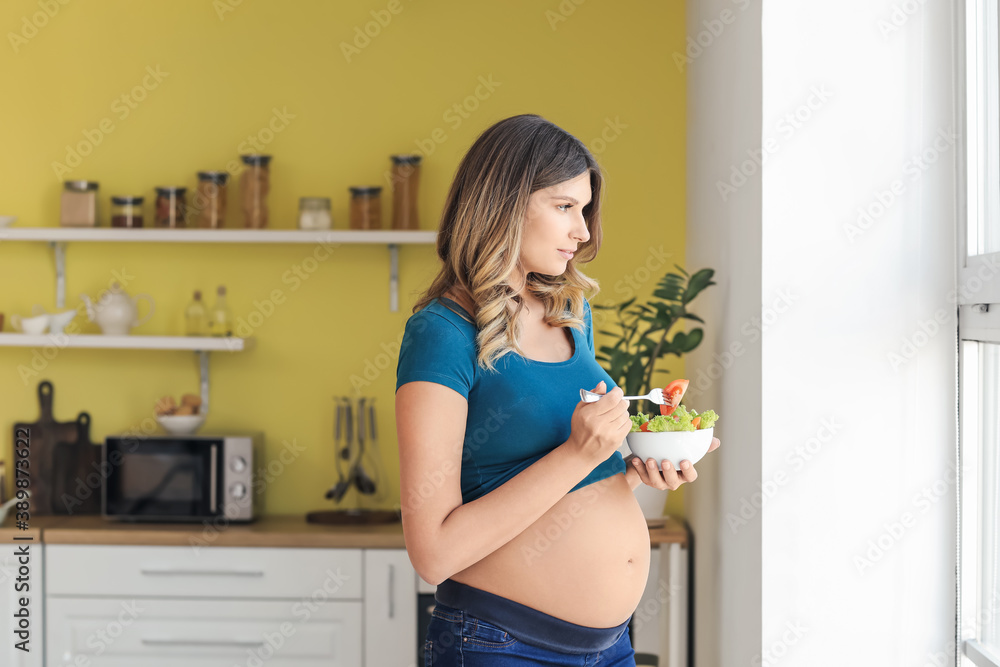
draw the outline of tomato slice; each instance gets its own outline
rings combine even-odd
[[[701,420],[701,416],[698,416],[692,419],[692,423],[693,427],[697,430],[699,426]]]
[[[649,432],[648,429],[648,422],[643,422],[640,426],[640,431],[643,432]]]
[[[689,385],[689,380],[685,379],[679,379],[672,382],[665,387],[663,391],[667,403],[659,406],[661,415],[670,415],[681,402],[681,400]]]

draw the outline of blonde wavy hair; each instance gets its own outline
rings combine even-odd
[[[595,259],[601,244],[601,205],[603,178],[599,165],[582,142],[552,123],[536,115],[519,115],[500,121],[481,134],[461,161],[446,201],[437,238],[437,254],[444,264],[431,285],[415,303],[414,313],[452,289],[474,305],[479,365],[492,371],[497,361],[510,351],[524,356],[518,342],[522,330],[518,317],[525,304],[510,281],[522,273],[520,261],[524,224],[531,193],[573,179],[589,171],[593,199],[582,211],[591,237],[580,246],[561,276],[528,273],[525,289],[545,303],[544,321],[551,326],[583,328],[584,300],[600,291],[598,283],[581,272],[577,265]]]

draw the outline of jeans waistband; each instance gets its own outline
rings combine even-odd
[[[615,644],[628,627],[628,620],[618,626],[607,628],[596,628],[572,623],[503,597],[447,578],[436,587],[435,600],[443,605],[459,609],[504,629],[519,641],[550,650],[566,653],[588,653],[606,650]]]

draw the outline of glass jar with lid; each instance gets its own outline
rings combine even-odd
[[[240,193],[246,228],[260,229],[268,227],[268,217],[267,198],[270,188],[270,178],[269,163],[271,159],[270,155],[251,154],[241,156],[242,161],[246,167],[243,172],[240,179],[241,193]]]
[[[142,209],[144,198],[140,196],[113,196],[111,199],[112,206],[111,213],[111,226],[117,228],[139,228],[143,227],[143,214]]]
[[[391,155],[392,169],[393,202],[392,223],[393,229],[404,230],[415,230],[419,228],[419,224],[417,208],[417,197],[420,175],[421,155]]]
[[[382,188],[377,186],[349,187],[351,195],[350,210],[350,229],[378,229],[382,227],[381,216],[381,194]]]
[[[155,188],[157,195],[155,209],[154,223],[156,227],[167,228],[181,228],[186,227],[186,187],[166,186]]]
[[[331,203],[330,198],[322,197],[300,197],[299,228],[305,230],[325,230],[332,228],[332,220],[330,211]]]
[[[229,176],[228,172],[222,171],[202,171],[197,173],[198,181],[196,192],[192,203],[198,228],[220,228],[224,226],[227,203],[226,187]]]
[[[92,227],[97,225],[97,194],[99,183],[92,181],[76,180],[74,181],[65,181],[61,199],[60,222],[61,226],[88,226]]]

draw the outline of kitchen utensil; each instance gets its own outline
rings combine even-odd
[[[157,415],[155,418],[157,422],[168,434],[181,436],[192,435],[202,426],[206,418],[206,414],[201,413],[192,415]]]
[[[676,470],[680,470],[680,463],[687,459],[693,466],[706,454],[713,440],[714,427],[692,431],[650,432],[635,432],[625,435],[630,450],[643,461],[653,458],[657,463],[657,467],[662,469],[662,460],[669,460]]]
[[[374,494],[375,488],[374,483],[364,470],[362,463],[365,449],[364,445],[366,428],[365,423],[368,417],[365,410],[365,403],[366,399],[363,397],[359,399],[358,410],[358,441],[359,445],[358,452],[358,456],[353,469],[354,473],[352,480],[362,494],[369,495]]]
[[[667,402],[664,397],[662,389],[658,388],[651,391],[646,395],[642,396],[623,396],[624,399],[631,400],[648,400],[659,405],[663,405]],[[582,401],[587,402],[595,402],[605,395],[603,394],[597,394],[581,388],[580,393]]]
[[[116,280],[107,291],[96,302],[92,302],[86,294],[81,294],[81,298],[85,303],[88,317],[92,322],[96,322],[105,335],[128,335],[132,327],[140,326],[152,316],[155,306],[153,299],[144,293],[131,298]],[[146,316],[140,320],[138,316],[138,302],[144,299],[149,303],[150,309]]]
[[[50,314],[41,314],[30,317],[23,317],[18,314],[11,315],[11,323],[14,329],[26,334],[37,335],[44,333],[49,326]]]
[[[49,314],[49,329],[51,334],[62,334],[66,326],[75,318],[78,313],[76,309],[72,309],[64,311]]]
[[[56,443],[63,441],[70,442],[76,439],[79,427],[76,420],[68,422],[57,422],[53,416],[54,387],[50,381],[46,380],[39,383],[37,390],[40,410],[38,419],[34,422],[18,422],[14,424],[14,434],[15,451],[27,449],[32,493],[29,506],[31,516],[52,515],[53,481],[53,456]]]
[[[94,484],[94,472],[100,480],[101,447],[91,442],[89,431],[91,420],[89,413],[81,411],[76,420],[77,430],[74,440],[58,442],[53,449],[53,478],[52,513],[59,515],[76,515],[99,514],[101,510],[101,490],[100,483]]]
[[[344,399],[337,399],[335,418],[335,435],[334,439],[335,453],[335,463],[338,475],[338,480],[334,486],[329,489],[325,495],[326,499],[340,502],[350,485],[349,477],[344,474],[341,461],[341,439],[350,427],[349,416],[349,403],[345,410],[343,403]],[[349,437],[347,437],[348,446],[343,448],[345,452],[349,452]]]

